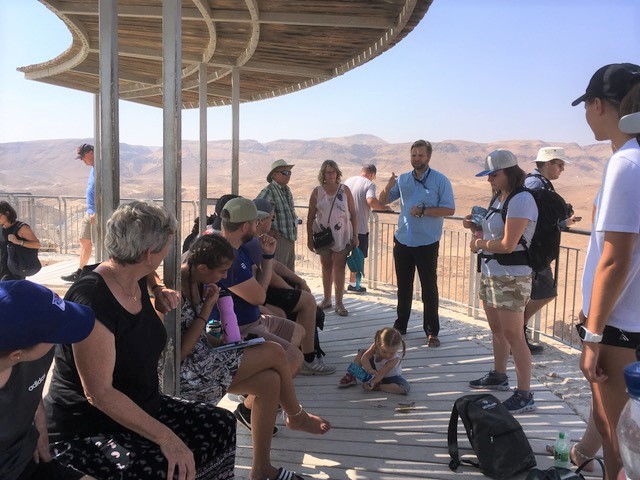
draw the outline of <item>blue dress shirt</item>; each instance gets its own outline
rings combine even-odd
[[[397,241],[407,246],[413,247],[430,245],[440,240],[442,233],[444,218],[427,216],[419,217],[411,217],[411,208],[418,205],[426,207],[443,207],[455,209],[453,190],[450,182],[445,175],[428,167],[420,179],[416,178],[413,171],[402,174],[398,177],[396,184],[391,188],[388,197],[389,203],[400,198],[401,202],[401,209],[398,220],[398,228],[395,234]]]

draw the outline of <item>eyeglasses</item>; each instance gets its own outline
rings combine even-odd
[[[279,170],[281,171],[277,171],[274,173],[279,173],[285,176],[290,176],[292,172],[291,170]]]
[[[551,163],[549,164],[553,165],[558,166],[562,168],[566,167],[565,166],[565,162],[561,160],[553,160],[549,162]]]

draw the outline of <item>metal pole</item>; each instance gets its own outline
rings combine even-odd
[[[181,106],[181,0],[163,0],[163,84],[164,88],[163,103],[163,172],[164,178],[163,193],[164,205],[167,210],[175,215],[179,226],[181,222]],[[165,326],[168,337],[168,343],[164,353],[164,374],[163,391],[168,394],[178,395],[180,382],[180,360],[179,356],[180,346],[180,307],[165,316]],[[179,271],[180,229],[170,242],[168,254],[164,261],[164,281],[169,287],[181,291]]]
[[[200,228],[200,232],[204,231],[206,227],[207,207],[208,192],[207,189],[207,169],[208,165],[207,150],[207,69],[206,63],[200,63],[199,68],[199,109],[200,117],[200,178],[199,195],[200,201],[199,206]]]
[[[100,94],[94,95],[94,136],[95,140],[94,151],[94,175],[96,175],[95,198],[96,213],[95,222],[92,228],[96,235],[93,241],[95,248],[94,250],[96,262],[101,262],[104,257],[103,253],[104,247],[104,233],[103,225],[105,217],[103,213],[102,200],[102,176],[98,166],[102,165],[101,154],[101,127],[100,104]]]
[[[119,119],[118,108],[119,90],[118,51],[118,9],[117,0],[99,0],[99,59],[100,81],[99,116],[99,147],[100,151],[94,171],[96,175],[96,191],[97,219],[101,233],[104,232],[107,220],[119,204]],[[98,258],[105,257],[103,238],[99,237],[96,249],[100,251]]]
[[[239,108],[240,86],[240,76],[238,67],[233,67],[232,70],[232,178],[231,193],[239,196]]]

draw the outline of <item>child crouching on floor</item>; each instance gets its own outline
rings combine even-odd
[[[367,382],[363,382],[363,388],[369,391],[373,390],[407,395],[411,388],[407,380],[401,376],[402,370],[401,362],[406,353],[406,345],[399,331],[394,328],[386,327],[376,332],[374,341],[367,350],[360,349],[353,363],[361,366],[365,371],[374,376]],[[342,388],[356,385],[358,381],[355,376],[350,373],[346,373],[337,385]],[[402,353],[398,352],[402,347]]]

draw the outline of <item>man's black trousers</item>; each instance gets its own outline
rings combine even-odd
[[[411,312],[415,270],[417,269],[422,289],[423,315],[423,327],[426,334],[435,336],[439,335],[439,317],[438,313],[439,301],[437,281],[437,265],[439,246],[439,242],[424,246],[410,247],[398,242],[394,237],[394,258],[398,289],[397,294],[397,318],[394,327],[405,333]]]

